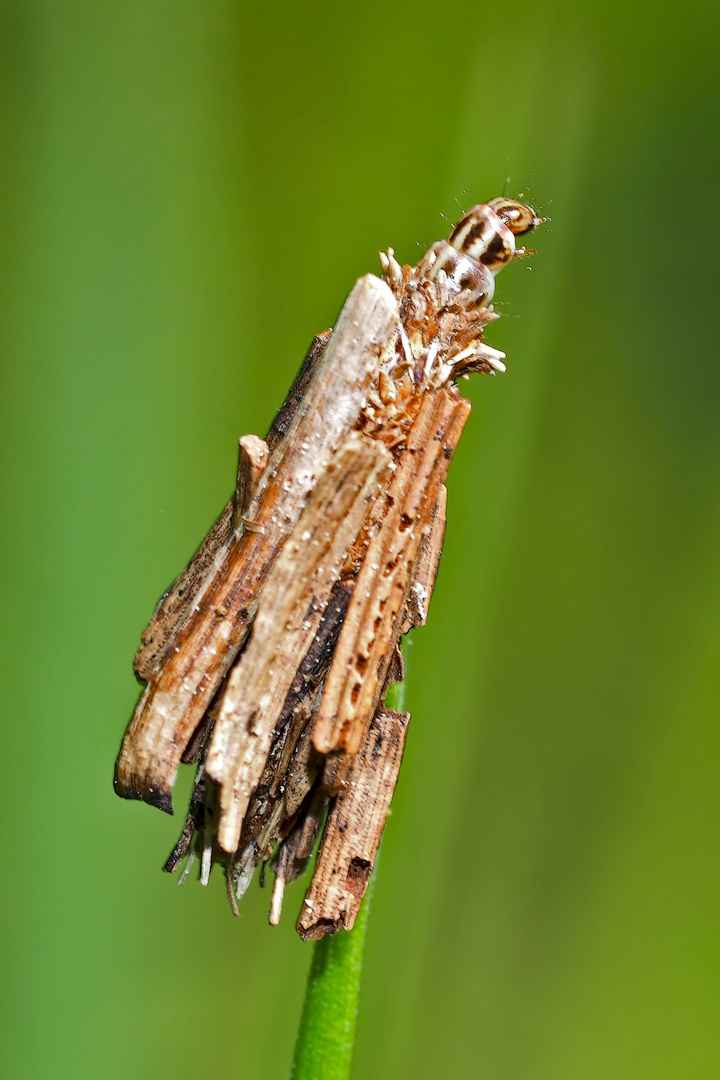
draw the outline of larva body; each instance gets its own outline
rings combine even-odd
[[[437,280],[440,271],[444,272],[450,285],[459,293],[468,292],[466,306],[488,307],[494,295],[494,276],[515,257],[526,255],[525,249],[516,249],[515,236],[529,231],[542,221],[530,208],[514,200],[498,198],[489,203],[475,206],[458,222],[447,241],[439,241],[431,247],[421,261],[418,268],[430,280]]]

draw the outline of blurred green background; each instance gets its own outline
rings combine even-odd
[[[718,702],[720,698],[720,374],[717,345],[719,8],[632,0],[582,7],[560,1],[444,8],[434,2],[258,7],[217,0],[6,1],[1,5],[2,257],[3,646],[3,1074],[13,1078],[286,1077],[310,954],[292,928],[303,890],[290,891],[282,928],[267,927],[268,893],[253,887],[234,921],[219,881],[182,888],[159,871],[181,823],[112,795],[112,763],[137,694],[131,657],[156,600],[202,537],[233,486],[237,436],[266,429],[314,333],[331,324],[352,284],[390,243],[409,262],[469,206],[503,192],[523,193],[553,220],[536,238],[541,254],[498,278],[504,318],[488,336],[510,356],[507,376],[472,381],[473,415],[450,475],[450,530],[429,626],[416,635],[409,693],[415,719],[382,855],[370,932],[355,1077],[479,1077],[501,1080],[668,1080],[718,1077]]]

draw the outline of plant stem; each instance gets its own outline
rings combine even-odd
[[[364,949],[372,881],[352,931],[329,935],[314,944],[313,953],[291,1075],[294,1080],[346,1080],[351,1076]]]
[[[376,875],[374,869],[369,886],[352,931],[329,935],[315,942],[291,1073],[291,1080],[349,1080],[352,1069],[364,951],[371,899]],[[386,694],[385,705],[398,711],[404,710],[406,680],[392,685]],[[407,638],[404,645],[407,656],[409,642]]]

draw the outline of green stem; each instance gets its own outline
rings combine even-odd
[[[292,1080],[347,1080],[351,1074],[365,941],[372,881],[352,931],[329,935],[315,943],[291,1074]]]
[[[371,898],[375,879],[375,870],[352,931],[329,935],[315,943],[311,963],[290,1080],[349,1080],[352,1069],[364,951]],[[386,695],[385,705],[400,712],[404,710],[406,681],[391,685]],[[407,638],[404,645],[407,656],[409,642]]]

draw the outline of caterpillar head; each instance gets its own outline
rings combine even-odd
[[[527,233],[543,221],[532,208],[515,200],[499,196],[486,204],[481,204],[471,209],[456,225],[448,241],[458,251],[474,259],[495,275],[517,255],[525,254],[524,249],[516,250],[515,236]]]

